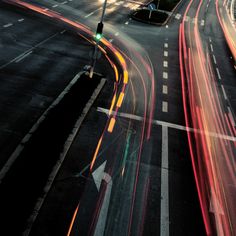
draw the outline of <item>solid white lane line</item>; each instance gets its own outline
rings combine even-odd
[[[164,121],[156,120],[152,120],[152,123],[156,125],[164,126],[175,129],[190,132],[195,132],[200,134],[204,134],[215,138],[219,138],[231,141],[236,141],[236,137],[223,134],[220,134],[212,132],[196,129],[193,128],[180,125]],[[120,112],[119,112],[115,114],[119,117],[141,121],[143,120],[143,117],[137,115]],[[104,113],[107,115],[109,115],[109,109],[98,107],[97,106],[97,111],[100,112]],[[116,113],[112,112],[111,114],[113,115]]]
[[[20,18],[22,19],[18,19],[18,22],[20,22],[24,21],[24,18]]]
[[[167,57],[168,57],[168,51],[164,51],[164,56]]]
[[[168,102],[164,101],[162,103],[162,112],[168,112]]]
[[[169,193],[168,164],[168,129],[166,126],[162,126],[162,154],[161,173],[161,195],[160,224],[160,236],[169,236]]]
[[[219,80],[221,80],[221,76],[218,68],[216,68],[217,73]]]
[[[54,8],[58,7],[58,4],[56,4],[51,7]]]
[[[7,28],[13,26],[13,24],[11,23],[9,23],[2,26],[5,28]]]
[[[168,61],[163,61],[163,67],[167,68],[168,66]]]
[[[165,85],[163,85],[162,90],[163,95],[164,94],[168,94],[168,87]]]
[[[221,86],[223,93],[224,99],[227,100],[227,96],[223,85],[221,85]]]
[[[168,43],[164,43],[164,48],[168,48]]]
[[[215,64],[217,64],[216,59],[214,54],[213,56],[213,60]]]
[[[163,79],[168,79],[168,73],[167,72],[163,72]]]

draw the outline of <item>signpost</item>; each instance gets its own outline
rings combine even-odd
[[[150,3],[148,6],[149,11],[150,9],[149,16],[149,20],[151,17],[152,11],[156,9],[156,5],[154,3]]]

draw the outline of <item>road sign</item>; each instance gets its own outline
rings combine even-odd
[[[151,10],[151,11],[156,9],[156,5],[154,3],[150,3],[148,6],[148,9]]]

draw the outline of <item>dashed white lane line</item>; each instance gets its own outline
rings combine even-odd
[[[168,73],[167,72],[163,72],[163,79],[168,79]]]
[[[168,61],[163,61],[163,67],[167,68],[168,66]]]
[[[168,112],[168,102],[164,101],[162,103],[162,112],[166,112],[164,113]]]
[[[228,112],[230,117],[230,121],[231,120],[234,127],[236,126],[233,116],[231,110],[229,106],[227,106]]]
[[[19,56],[17,60],[15,60],[15,63],[17,63],[21,61],[32,53],[34,51],[30,51],[26,53]]]
[[[213,56],[213,60],[215,64],[217,64],[216,59],[214,54]]]
[[[159,120],[152,120],[152,123],[156,125],[164,126],[175,129],[184,131],[197,133],[206,135],[211,137],[225,139],[225,140],[234,141],[234,142],[236,141],[236,137],[218,133],[212,132],[207,131],[193,128],[184,126],[181,125],[168,122]],[[111,114],[116,114],[119,117],[136,120],[139,121],[143,121],[143,117],[136,115],[127,113],[119,112],[115,113],[113,110]],[[104,113],[107,115],[109,115],[110,113],[109,109],[98,107],[97,106],[97,111],[100,112]],[[229,108],[228,106],[229,113],[230,112],[231,112]]]
[[[164,48],[168,48],[168,43],[164,43]]]
[[[213,52],[213,48],[212,44],[210,44],[211,52]]]
[[[109,43],[110,41],[112,43],[114,39],[109,39]]]
[[[223,91],[223,95],[225,100],[228,100],[227,97],[225,90],[223,85],[221,85],[222,91]]]
[[[164,56],[167,57],[168,57],[168,51],[164,51]]]
[[[118,36],[119,34],[119,32],[117,32],[116,31],[115,36]]]
[[[204,26],[205,22],[204,20],[201,20],[201,26]]]
[[[167,28],[170,26],[166,25],[166,29]]]
[[[221,80],[221,76],[218,68],[216,68],[216,70],[219,80]]]
[[[209,42],[212,42],[211,38],[209,36]]]
[[[56,4],[51,7],[54,8],[58,7],[58,4]]]
[[[9,23],[2,26],[5,28],[7,28],[13,26],[13,24],[11,23]]]
[[[85,18],[87,18],[95,13],[93,12],[91,12],[91,13],[85,16]]]
[[[124,23],[127,25],[130,23],[127,21]]]
[[[162,91],[163,94],[168,94],[168,86],[164,85],[163,84]]]
[[[24,18],[20,18],[22,19],[18,19],[18,22],[23,22],[24,20]]]
[[[181,18],[181,14],[177,13],[179,14],[176,14],[175,18],[179,20]]]
[[[65,1],[60,4],[64,4],[63,5],[69,2]]]

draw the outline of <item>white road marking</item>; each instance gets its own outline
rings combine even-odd
[[[164,48],[168,48],[168,43],[164,43]]]
[[[225,139],[225,140],[234,141],[234,142],[236,141],[236,137],[223,134],[220,134],[203,130],[195,129],[193,128],[180,125],[171,123],[169,122],[157,120],[152,120],[152,123],[156,125],[164,126],[175,129],[190,132],[195,132],[200,134],[204,134],[211,137]],[[141,121],[143,120],[143,117],[137,115],[120,112],[116,113],[116,114],[118,118],[119,117]],[[109,115],[109,109],[101,108],[102,107],[97,107],[97,111],[100,112],[104,113],[108,115]],[[115,113],[113,112],[110,114],[114,115]],[[230,109],[229,110],[230,112]]]
[[[91,13],[85,16],[85,18],[87,18],[95,13],[93,12],[91,12]]]
[[[221,80],[221,76],[218,68],[216,68],[217,73],[219,80]]]
[[[227,96],[223,85],[221,85],[221,86],[223,93],[224,99],[227,100]]]
[[[109,39],[109,42],[113,42],[114,39]]]
[[[21,61],[32,53],[34,51],[30,51],[24,54],[22,54],[17,58],[19,59],[15,60],[15,63],[17,63]]]
[[[162,90],[163,95],[164,94],[168,94],[168,87],[165,85],[163,85]]]
[[[176,14],[175,18],[179,20],[181,18],[181,14],[177,13],[179,14]]]
[[[163,61],[163,67],[167,68],[168,66],[168,61]]]
[[[13,24],[11,23],[9,23],[2,26],[5,28],[7,28],[13,26]]]
[[[104,177],[104,172],[106,164],[106,161],[104,161],[97,169],[92,172],[92,175],[96,186],[98,191],[99,191],[103,177]]]
[[[213,56],[213,60],[215,64],[217,64],[216,59],[214,54]]]
[[[161,173],[161,195],[160,224],[160,236],[169,236],[169,182],[168,167],[169,169],[168,162],[168,127],[164,126],[162,126],[162,154]]]
[[[164,113],[168,112],[168,102],[164,101],[162,103],[162,112],[166,112]]]
[[[65,1],[60,4],[66,4],[68,2],[66,1]]]
[[[42,11],[48,11],[50,9],[46,8]]]
[[[24,18],[20,18],[22,19],[18,19],[18,22],[23,22],[24,20]]]
[[[194,24],[197,22],[195,17],[194,19],[193,17],[192,22]]]
[[[167,28],[170,26],[166,25],[166,29]]]
[[[213,48],[212,44],[210,44],[211,52],[213,52]]]
[[[168,57],[168,51],[164,51],[164,56],[167,57]]]
[[[230,119],[233,123],[234,128],[236,125],[233,117],[232,112],[229,106],[227,106],[228,111],[230,118]]]
[[[58,5],[56,4],[51,7],[54,8],[58,7]]]
[[[167,72],[163,72],[163,79],[168,79],[168,73]]]
[[[115,36],[118,36],[119,34],[119,32],[117,32],[116,31]]]
[[[127,25],[130,23],[127,21],[124,23]]]
[[[209,41],[212,42],[211,37],[209,37]]]
[[[204,20],[201,20],[201,26],[204,26],[205,22]]]
[[[93,235],[95,236],[99,236],[104,235],[104,234],[108,212],[110,201],[111,194],[112,188],[112,180],[111,176],[107,173],[106,172],[103,179],[107,184],[105,195],[103,201],[100,212],[99,213],[98,219],[95,230]]]

